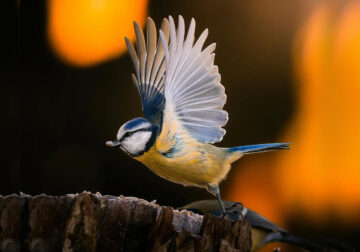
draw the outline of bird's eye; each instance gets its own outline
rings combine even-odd
[[[131,134],[131,132],[127,132],[124,134],[124,138],[129,137]]]

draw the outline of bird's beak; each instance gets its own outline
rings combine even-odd
[[[116,141],[108,141],[106,142],[106,146],[113,147],[119,146],[121,144],[119,140],[114,140]]]

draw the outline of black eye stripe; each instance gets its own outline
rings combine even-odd
[[[137,131],[133,131],[135,132],[126,132],[119,140],[121,141],[130,136]]]
[[[129,137],[133,134],[137,132],[146,131],[152,130],[151,129],[151,127],[146,127],[148,128],[144,128],[133,131],[126,132],[119,140],[120,141],[124,140],[125,138]]]

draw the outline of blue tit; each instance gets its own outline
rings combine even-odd
[[[155,24],[151,18],[147,19],[146,39],[139,25],[134,21],[137,49],[136,51],[128,38],[124,38],[135,69],[132,79],[140,95],[145,118],[136,118],[127,122],[121,126],[114,141],[107,141],[107,145],[113,147],[119,147],[130,156],[142,163],[159,176],[170,181],[187,186],[194,186],[206,189],[217,198],[223,214],[227,214],[220,196],[219,183],[225,179],[231,167],[232,163],[246,154],[276,150],[290,149],[288,143],[276,143],[224,148],[217,147],[211,144],[221,141],[226,132],[222,127],[228,122],[228,114],[223,109],[226,99],[225,90],[222,85],[218,68],[214,63],[214,56],[215,44],[211,44],[203,50],[203,46],[209,32],[205,29],[195,43],[195,19],[191,20],[186,36],[184,20],[180,15],[177,29],[173,19],[170,15],[168,19],[163,19],[158,39]]]
[[[227,216],[234,220],[242,219],[249,222],[251,226],[252,246],[251,251],[257,251],[269,243],[276,242],[281,242],[291,244],[309,251],[324,251],[324,248],[318,244],[293,235],[284,229],[278,226],[263,216],[250,209],[245,207],[240,203],[235,202],[223,201],[225,208],[231,212]],[[179,208],[179,210],[184,209],[200,214],[212,214],[216,216],[220,216],[221,212],[216,200],[203,200],[201,201],[196,201]]]

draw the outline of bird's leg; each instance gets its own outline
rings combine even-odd
[[[226,216],[227,214],[227,210],[225,208],[220,196],[220,193],[217,193],[216,196],[217,199],[221,209],[222,215],[222,216]]]
[[[221,199],[219,186],[218,185],[212,186],[213,185],[208,185],[207,188],[208,191],[215,196],[216,196],[217,199],[221,209],[222,216],[226,216],[227,214],[227,212],[223,203]]]
[[[243,218],[242,209],[244,208],[242,203],[240,202],[227,203],[227,207],[225,207],[224,203],[221,199],[219,186],[217,185],[207,185],[207,190],[217,198],[221,211],[221,216],[228,216],[228,217],[242,220]]]

